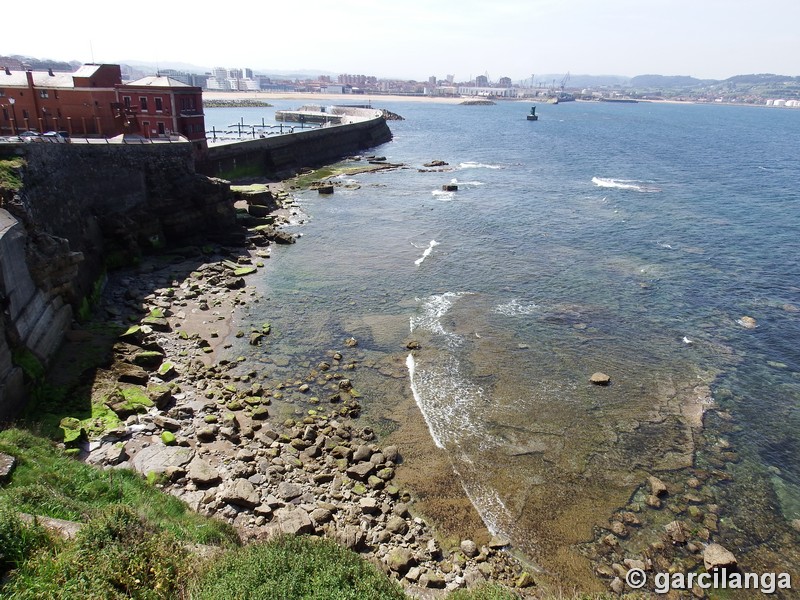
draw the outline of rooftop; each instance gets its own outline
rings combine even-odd
[[[148,76],[137,80],[125,83],[126,86],[147,87],[162,87],[169,88],[176,87],[187,88],[194,87],[173,78],[166,76]]]

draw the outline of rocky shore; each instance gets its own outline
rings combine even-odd
[[[461,540],[459,548],[442,548],[429,524],[414,514],[412,495],[393,483],[397,469],[402,467],[402,448],[380,445],[372,429],[359,425],[358,342],[353,338],[341,340],[341,347],[321,351],[317,365],[293,368],[293,376],[278,380],[267,377],[243,356],[232,358],[234,337],[255,347],[266,343],[271,332],[270,323],[241,324],[238,309],[247,303],[264,301],[247,281],[265,267],[271,244],[295,241],[274,227],[292,211],[291,199],[281,191],[271,191],[275,213],[251,224],[247,248],[190,248],[145,261],[134,271],[115,273],[100,302],[101,319],[129,328],[114,346],[111,366],[96,373],[92,396],[121,419],[118,424],[84,447],[86,461],[105,468],[132,468],[200,512],[232,523],[245,541],[266,539],[279,533],[325,535],[362,554],[400,582],[415,596],[430,597],[490,580],[521,588],[532,586],[533,580],[505,550],[507,540],[495,538],[480,547],[469,539]],[[280,409],[293,399],[304,407],[302,415]]]

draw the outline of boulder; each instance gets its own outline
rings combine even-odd
[[[189,463],[187,470],[187,475],[189,479],[199,486],[208,486],[218,483],[221,479],[219,472],[203,459],[196,457]]]
[[[16,466],[16,457],[6,454],[0,453],[0,483],[2,483],[9,479],[11,474]]]
[[[665,530],[673,544],[684,544],[687,540],[686,527],[680,520],[676,520],[669,523],[665,526]]]
[[[648,483],[650,487],[652,496],[660,497],[668,494],[668,490],[666,484],[661,480],[653,475],[648,478]]]
[[[703,553],[703,559],[705,568],[708,572],[716,569],[731,568],[735,568],[737,564],[737,560],[733,554],[721,545],[716,543],[712,543],[707,546]]]
[[[420,576],[419,581],[419,585],[426,588],[438,588],[436,589],[444,588],[446,584],[445,578],[440,574],[433,572],[426,572]]]
[[[737,322],[743,327],[747,329],[753,329],[757,327],[757,322],[753,317],[747,316],[742,316]]]
[[[291,507],[286,507],[278,510],[275,514],[280,531],[285,534],[292,535],[298,535],[314,533],[314,526],[307,512],[301,508]]]
[[[400,535],[405,535],[408,530],[408,525],[405,519],[401,517],[397,516],[392,516],[387,520],[386,524],[386,528],[390,533]]]
[[[143,368],[133,364],[122,362],[115,362],[111,369],[117,381],[121,383],[128,383],[138,385],[147,385],[149,378],[149,373]]]
[[[344,546],[355,551],[363,549],[365,538],[364,532],[356,525],[347,525],[337,536],[338,541]]]
[[[362,481],[366,480],[375,469],[375,465],[370,462],[363,462],[347,468],[346,472],[348,476],[354,479]]]
[[[194,450],[188,447],[156,445],[154,445],[143,448],[136,454],[130,462],[133,469],[144,475],[151,473],[161,474],[166,472],[169,467],[182,467],[190,462],[194,456]]]
[[[318,507],[311,512],[310,515],[311,520],[318,525],[323,524],[331,520],[333,516],[331,510],[322,507]]]
[[[261,503],[259,496],[251,482],[243,478],[239,478],[228,483],[222,491],[221,498],[225,502],[252,509],[260,505]]]
[[[368,461],[373,453],[371,449],[368,445],[364,444],[359,446],[355,451],[352,456],[352,461],[357,462]]]
[[[415,565],[416,561],[411,550],[404,548],[394,548],[387,553],[385,560],[388,567],[393,571],[400,573],[404,573],[408,571],[410,567]]]
[[[497,534],[492,537],[488,545],[492,549],[501,549],[510,545],[510,540],[506,537],[501,534]]]
[[[289,501],[302,495],[303,493],[303,488],[299,484],[286,481],[282,481],[277,487],[275,494],[277,497],[285,501]]]
[[[600,372],[595,372],[597,373],[592,374],[590,378],[590,382],[595,385],[604,386],[609,385],[611,380],[610,376],[604,373]]]
[[[466,539],[462,541],[460,545],[460,549],[466,556],[471,558],[477,556],[479,551],[477,545],[474,541]]]
[[[364,514],[376,515],[381,513],[381,506],[375,498],[370,497],[366,497],[359,500],[359,506],[361,510]]]

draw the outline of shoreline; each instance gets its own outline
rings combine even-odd
[[[120,427],[90,445],[86,462],[106,468],[132,468],[157,481],[164,490],[186,501],[193,510],[229,521],[245,541],[264,540],[281,533],[325,535],[378,564],[387,575],[401,582],[410,594],[439,594],[491,581],[512,587],[524,571],[507,551],[507,539],[457,540],[454,553],[437,541],[436,532],[415,513],[410,493],[402,491],[415,477],[395,477],[403,462],[402,446],[378,444],[373,430],[359,423],[360,403],[354,390],[361,362],[356,340],[343,340],[338,349],[320,353],[316,366],[287,365],[297,374],[277,382],[259,376],[258,364],[249,359],[228,357],[234,338],[248,338],[251,346],[268,345],[269,325],[246,324],[239,309],[246,304],[264,301],[246,281],[266,267],[269,246],[256,246],[248,250],[216,247],[213,256],[177,257],[172,263],[153,256],[136,270],[114,274],[102,299],[102,309],[122,322],[126,310],[139,312],[138,330],[115,345],[115,367],[122,366],[130,373],[143,349],[163,354],[160,360],[144,366],[147,393],[159,389],[160,395],[146,412],[133,412]],[[279,405],[298,401],[312,404],[303,417],[280,419]],[[289,208],[291,199],[273,185],[283,212]]]

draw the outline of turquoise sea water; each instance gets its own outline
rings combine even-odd
[[[276,249],[259,287],[271,301],[251,307],[251,319],[270,320],[277,334],[270,342],[272,355],[313,357],[353,335],[367,364],[399,364],[407,393],[413,394],[436,445],[446,450],[484,522],[543,564],[571,526],[586,543],[611,516],[610,505],[634,496],[650,472],[679,485],[689,476],[701,474],[704,501],[719,505],[722,526],[714,538],[735,546],[757,566],[769,560],[753,548],[797,552],[798,539],[789,524],[800,517],[800,203],[800,111],[704,105],[570,103],[538,106],[539,122],[525,121],[530,105],[515,102],[486,106],[374,102],[407,118],[390,124],[395,140],[372,151],[408,168],[351,177],[358,189],[340,189],[330,198],[305,191],[298,200],[309,221],[293,229],[304,235],[296,246]],[[386,417],[391,400],[374,391],[364,395],[365,410]],[[611,375],[612,386],[598,389],[587,382],[595,370]],[[705,429],[693,427],[690,406],[707,410]],[[419,172],[433,158],[449,162],[448,172]],[[409,357],[404,345],[409,338],[421,341],[422,349]],[[458,192],[442,192],[441,185],[457,182]],[[280,371],[280,363],[264,358],[266,368]]]

